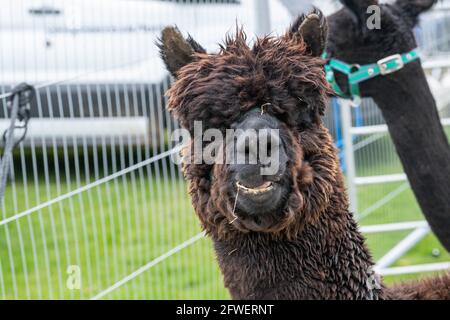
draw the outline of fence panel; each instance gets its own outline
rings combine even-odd
[[[172,83],[159,57],[155,42],[164,25],[175,24],[182,30],[188,32],[210,51],[215,51],[227,31],[233,32],[236,21],[243,24],[249,36],[269,30],[282,33],[292,19],[282,1],[272,0],[262,3],[258,0],[190,1],[78,0],[49,1],[47,6],[35,0],[0,0],[0,132],[4,131],[10,122],[7,100],[13,87],[24,80],[36,87],[36,97],[31,105],[31,118],[26,138],[14,151],[12,165],[0,216],[0,298],[5,299],[198,299],[228,298],[214,255],[211,242],[203,236],[188,197],[186,184],[177,165],[170,161],[170,155],[177,151],[169,140],[170,133],[179,126],[165,110],[164,93]],[[394,236],[372,232],[381,224],[409,221],[423,218],[408,187],[404,182],[365,186],[357,188],[359,219],[369,234],[369,245],[378,259],[408,234],[408,228],[392,226]],[[401,173],[401,167],[389,138],[385,133],[373,133],[352,138],[357,176]],[[374,103],[366,100],[361,107],[353,110],[353,127],[384,124],[383,120]],[[340,103],[333,99],[324,120],[339,148],[343,147]],[[448,30],[447,22],[423,29],[422,40],[430,44],[430,52],[445,53],[447,40],[433,40],[442,36],[441,28]],[[434,263],[448,261],[448,255],[442,254]],[[341,151],[342,168],[346,170],[346,155]],[[441,114],[448,117],[448,107],[442,107]],[[390,270],[395,275],[405,270]]]

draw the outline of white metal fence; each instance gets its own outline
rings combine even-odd
[[[159,58],[154,43],[163,25],[176,23],[181,30],[188,31],[211,51],[228,30],[233,30],[237,18],[251,34],[273,30],[282,32],[291,20],[280,1],[224,1],[220,4],[198,1],[183,3],[172,1],[75,0],[51,1],[45,6],[34,0],[1,0],[0,23],[0,129],[2,133],[9,122],[6,100],[13,85],[25,81],[35,85],[37,90],[26,140],[15,149],[11,171],[0,215],[0,298],[50,299],[131,298],[139,299],[168,298],[227,298],[209,240],[203,237],[191,207],[186,188],[178,167],[168,160],[170,154],[176,152],[168,142],[168,134],[178,126],[166,112],[164,93],[171,84]],[[339,146],[346,145],[342,158],[353,200],[371,248],[379,260],[380,271],[388,275],[438,270],[449,266],[442,259],[425,266],[398,266],[386,269],[428,231],[406,183],[388,183],[385,175],[383,185],[358,187],[367,176],[381,175],[379,163],[392,162],[386,174],[401,174],[398,160],[384,129],[371,125],[382,125],[383,121],[374,105],[365,105],[352,113],[342,104],[341,111],[334,102],[325,119]],[[401,207],[392,205],[400,196],[412,203],[410,215],[403,216]],[[428,44],[442,34],[431,31],[422,37]],[[433,71],[440,83],[445,83],[445,68]],[[355,138],[358,130],[366,130],[364,139]],[[364,121],[363,126],[355,120],[356,111]],[[395,236],[380,241],[379,234]],[[405,230],[415,230],[403,240]],[[445,48],[445,42],[440,41],[439,48]],[[345,122],[340,121],[342,109]]]
[[[363,220],[401,195],[410,188],[405,173],[395,172],[384,174],[379,169],[376,175],[358,175],[357,164],[354,154],[359,153],[359,160],[364,162],[364,157],[370,157],[379,155],[379,149],[373,155],[373,144],[389,136],[387,126],[383,124],[360,126],[354,126],[352,119],[352,102],[341,100],[342,122],[347,183],[351,210],[356,213],[358,219]],[[443,270],[450,268],[450,262],[431,263],[413,266],[406,268],[388,268],[430,233],[429,225],[424,221],[406,221],[367,226],[361,229],[367,233],[380,233],[404,230],[413,230],[397,243],[378,260],[376,267],[381,274],[395,274]],[[379,197],[361,210],[358,204],[358,187],[378,185],[385,186],[388,184],[396,184],[395,188]],[[396,160],[384,163],[384,167],[388,171],[394,170],[399,167]],[[377,147],[383,151],[392,147],[389,140],[387,148],[386,141]],[[444,126],[450,126],[450,118],[445,118],[441,121]],[[374,108],[373,102],[369,100],[363,102],[370,104],[369,108]],[[414,215],[406,213],[406,217],[414,218]],[[359,140],[355,145],[354,138],[359,136]],[[411,210],[410,206],[399,210]],[[369,193],[370,187],[364,190]],[[362,167],[368,164],[363,163]],[[367,170],[358,170],[364,172]]]
[[[373,214],[411,191],[406,176],[402,171],[386,126],[380,113],[371,99],[364,99],[362,105],[354,110],[348,101],[341,101],[342,112],[341,114],[347,182],[351,208],[356,213],[359,220],[363,223]],[[450,100],[448,94],[450,86],[450,40],[446,32],[450,27],[448,3],[444,3],[426,15],[416,32],[422,55],[422,63],[437,103],[442,123],[448,136],[450,136]],[[411,212],[404,212],[402,222],[382,224],[368,227],[367,231],[371,230],[380,233],[396,230],[411,230],[399,238],[398,242],[392,244],[390,250],[384,253],[377,262],[377,269],[386,275],[415,272],[422,272],[434,270],[442,270],[450,268],[450,261],[423,264],[404,267],[388,268],[426,237],[431,231],[424,221],[417,221],[418,216]],[[411,210],[410,206],[398,210]],[[378,192],[388,186],[387,191]],[[357,191],[362,188],[364,195]],[[414,200],[410,199],[414,203],[414,207],[418,207]],[[362,200],[363,204],[358,203]]]

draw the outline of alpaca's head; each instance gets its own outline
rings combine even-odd
[[[417,47],[416,41],[413,30],[418,23],[420,14],[429,10],[438,0],[397,0],[393,3],[386,3],[380,4],[378,0],[341,0],[344,6],[342,9],[328,17],[330,31],[327,43],[327,51],[330,57],[357,65],[373,63],[392,55],[406,53]],[[361,92],[363,96],[372,96],[377,93],[392,89],[393,77],[402,77],[409,80],[413,75],[408,71],[415,71],[420,68],[419,63],[415,62],[394,74],[383,77],[377,77],[376,80],[361,83]],[[348,90],[346,76],[337,73],[338,83],[344,91]]]
[[[235,36],[229,36],[217,54],[207,54],[203,48],[190,37],[186,40],[176,28],[168,27],[163,31],[160,46],[163,59],[176,80],[168,92],[168,108],[188,131],[193,139],[191,147],[184,150],[185,159],[184,172],[190,183],[190,190],[194,206],[206,230],[216,238],[225,238],[230,234],[254,232],[262,232],[295,237],[306,223],[314,223],[329,205],[339,177],[339,167],[331,139],[321,120],[327,104],[330,91],[323,72],[323,61],[320,56],[324,48],[327,31],[326,20],[317,9],[309,14],[299,17],[282,37],[260,37],[251,47],[247,44],[244,32],[237,29]],[[208,154],[212,153],[222,160],[208,163],[192,160],[199,155],[193,149],[197,138]],[[225,138],[213,148],[208,149],[217,138],[210,135],[221,135]],[[229,148],[235,151],[233,161],[241,157],[245,162],[229,161]],[[261,151],[266,148],[264,152],[270,163],[262,161]],[[231,129],[236,129],[231,137],[226,134]],[[248,137],[248,132],[257,134]]]

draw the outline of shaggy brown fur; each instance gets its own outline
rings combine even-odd
[[[193,121],[202,121],[204,129],[211,128],[227,129],[249,110],[270,101],[267,113],[283,122],[281,133],[288,146],[288,173],[282,181],[290,190],[282,209],[272,214],[274,221],[271,228],[261,232],[249,231],[232,215],[236,192],[233,184],[229,182],[227,165],[188,164],[183,167],[195,210],[199,217],[203,227],[212,238],[226,286],[234,299],[384,299],[383,285],[372,271],[373,262],[356,224],[350,212],[336,150],[331,138],[320,117],[324,113],[330,91],[323,72],[323,60],[317,56],[326,34],[326,21],[319,11],[315,11],[309,15],[300,17],[286,34],[279,38],[266,37],[258,40],[252,48],[247,45],[245,34],[239,29],[234,38],[228,37],[218,54],[209,54],[193,49],[193,55],[184,59],[184,66],[178,67],[183,58],[170,56],[179,47],[185,48],[186,43],[176,29],[168,28],[163,33],[161,47],[162,55],[177,80],[168,92],[169,102],[168,107],[184,127],[193,132]]]
[[[386,290],[386,294],[389,299],[412,300],[450,300],[450,274],[443,274],[445,275],[438,276],[434,278],[430,278],[424,279],[417,281],[413,281],[399,285],[397,285],[394,287]]]

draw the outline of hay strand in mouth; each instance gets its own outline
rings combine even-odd
[[[235,222],[238,218],[235,214],[235,212],[237,204],[239,193],[240,187],[238,186],[235,200],[233,208],[232,214],[234,218],[233,220],[228,223],[231,224]]]
[[[260,107],[261,109],[261,115],[262,115],[266,112],[265,107],[273,105],[270,103],[265,103]]]

